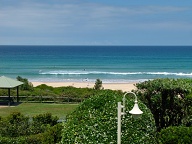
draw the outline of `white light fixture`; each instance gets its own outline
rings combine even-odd
[[[137,119],[138,118],[142,115],[140,114],[144,114],[143,113],[139,108],[137,101],[136,99],[135,102],[133,109],[130,111],[129,112],[131,115],[132,113],[133,118]]]
[[[132,92],[126,92],[123,97],[123,105],[121,105],[121,102],[118,102],[118,114],[117,112],[118,116],[118,120],[117,133],[117,140],[118,144],[121,144],[121,117],[123,114],[123,119],[125,114],[126,114],[125,111],[125,96],[129,93],[134,95],[135,97],[135,103],[133,108],[130,112],[129,110],[129,113],[132,114],[133,118],[136,119],[143,113],[139,108],[136,94]],[[123,109],[123,112],[120,110]]]

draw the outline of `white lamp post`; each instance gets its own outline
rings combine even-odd
[[[118,119],[117,134],[117,140],[118,144],[121,144],[121,117],[123,114],[123,119],[125,114],[126,114],[125,111],[125,96],[130,93],[131,95],[132,93],[135,97],[135,103],[133,109],[130,111],[128,112],[133,115],[134,118],[138,118],[143,112],[139,109],[137,101],[137,97],[135,93],[131,92],[126,92],[123,97],[123,105],[121,105],[121,102],[118,102]],[[121,110],[123,107],[123,113]]]

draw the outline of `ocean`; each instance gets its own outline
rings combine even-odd
[[[105,83],[116,83],[139,82],[151,79],[160,78],[192,78],[192,46],[0,46],[0,76],[5,76],[13,78],[19,76],[26,78],[30,81],[47,82],[76,82],[87,81],[94,82],[98,78]]]

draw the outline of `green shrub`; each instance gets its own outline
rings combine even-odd
[[[24,135],[28,135],[30,133],[29,126],[30,125],[29,122],[29,117],[27,117],[23,115],[19,112],[13,112],[15,113],[11,113],[8,117],[4,119],[2,118],[0,121],[0,136],[11,137],[16,137]]]
[[[95,90],[99,90],[103,88],[102,85],[102,81],[100,79],[96,79],[96,81],[94,87]]]
[[[27,117],[18,112],[14,112],[7,117],[5,118],[1,118],[0,121],[0,144],[41,144],[46,143],[50,144],[55,143],[61,141],[61,135],[62,125],[57,123],[58,118],[57,117],[53,117],[50,113],[42,114],[35,116],[30,120],[29,117]]]
[[[54,88],[51,86],[47,86],[46,84],[42,84],[36,87],[36,88],[46,91],[53,91]]]
[[[16,137],[29,135],[34,134],[42,133],[51,127],[57,124],[58,117],[53,117],[51,113],[40,114],[35,116],[31,119],[29,119],[29,117],[23,115],[19,112],[12,112],[8,117],[0,119],[0,136],[5,137]]]
[[[192,93],[191,93],[185,97],[185,103],[186,107],[185,105],[186,109],[184,109],[186,114],[184,118],[183,119],[182,123],[187,126],[190,127],[188,126],[192,126]]]
[[[32,120],[31,129],[30,129],[32,134],[35,134],[44,132],[49,128],[57,124],[58,117],[53,117],[51,113],[47,113],[43,114],[40,114],[32,117]]]
[[[61,131],[63,127],[62,124],[58,124],[54,126],[49,128],[48,130],[43,133],[36,134],[27,136],[14,137],[10,138],[12,137],[0,137],[0,144],[14,144],[12,143],[17,144],[52,144],[59,143],[61,140]]]
[[[162,144],[191,144],[192,142],[192,127],[186,127],[182,126],[176,127],[177,126],[172,126],[165,129],[162,129],[158,136],[159,138],[159,143]]]
[[[42,138],[42,134],[35,134],[37,135],[24,136],[9,138],[11,137],[0,137],[0,144],[43,144]]]
[[[23,83],[20,87],[21,90],[29,90],[29,91],[33,90],[33,86],[31,82],[28,81],[28,79],[20,77],[19,75],[17,78],[18,81],[24,82]]]
[[[34,123],[40,123],[41,125],[46,124],[50,124],[48,125],[53,126],[57,124],[58,117],[55,116],[54,118],[51,113],[44,113],[46,114],[41,114],[37,115],[32,118]]]
[[[163,128],[171,126],[178,126],[182,124],[186,124],[189,123],[190,115],[192,115],[192,96],[188,96],[190,93],[192,89],[191,85],[192,81],[192,80],[188,79],[171,79],[165,78],[167,79],[157,79],[146,81],[145,82],[136,84],[137,88],[138,88],[137,93],[138,94],[141,101],[146,104],[149,109],[150,109],[154,116],[156,124],[158,131],[159,131]]]
[[[91,97],[83,102],[72,114],[67,117],[67,121],[64,125],[62,135],[62,139],[61,143],[65,144],[68,143],[90,143],[94,144],[98,143],[115,144],[117,143],[117,102],[122,101],[122,95],[119,93],[111,91],[102,91],[101,93]],[[126,107],[126,114],[124,119],[122,119],[122,143],[136,144],[139,143],[156,143],[156,130],[154,121],[153,116],[148,108],[143,104],[139,102],[139,106],[144,113],[139,119],[133,119],[131,115],[127,111],[133,108],[134,103],[134,99],[127,96]]]
[[[47,132],[46,130],[44,134],[43,132],[42,142],[48,144],[52,144],[59,143],[61,140],[61,132],[63,127],[61,123],[57,123],[59,124],[55,125],[47,130]]]
[[[25,144],[43,144],[43,134],[41,133],[37,134],[24,137],[20,137],[17,139],[21,139],[25,138]]]
[[[26,138],[24,137],[12,137],[14,138],[6,137],[0,137],[0,144],[28,144],[26,142]]]

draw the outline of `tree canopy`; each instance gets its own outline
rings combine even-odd
[[[185,124],[189,123],[190,118],[189,118],[192,114],[192,107],[191,109],[192,101],[192,96],[190,96],[191,90],[192,90],[191,83],[192,85],[192,80],[190,79],[171,79],[165,78],[167,79],[157,79],[146,81],[145,82],[136,84],[137,88],[138,88],[137,92],[139,96],[140,100],[142,100],[147,106],[151,111],[153,113],[158,131],[165,127],[172,126],[177,126],[181,124]]]

